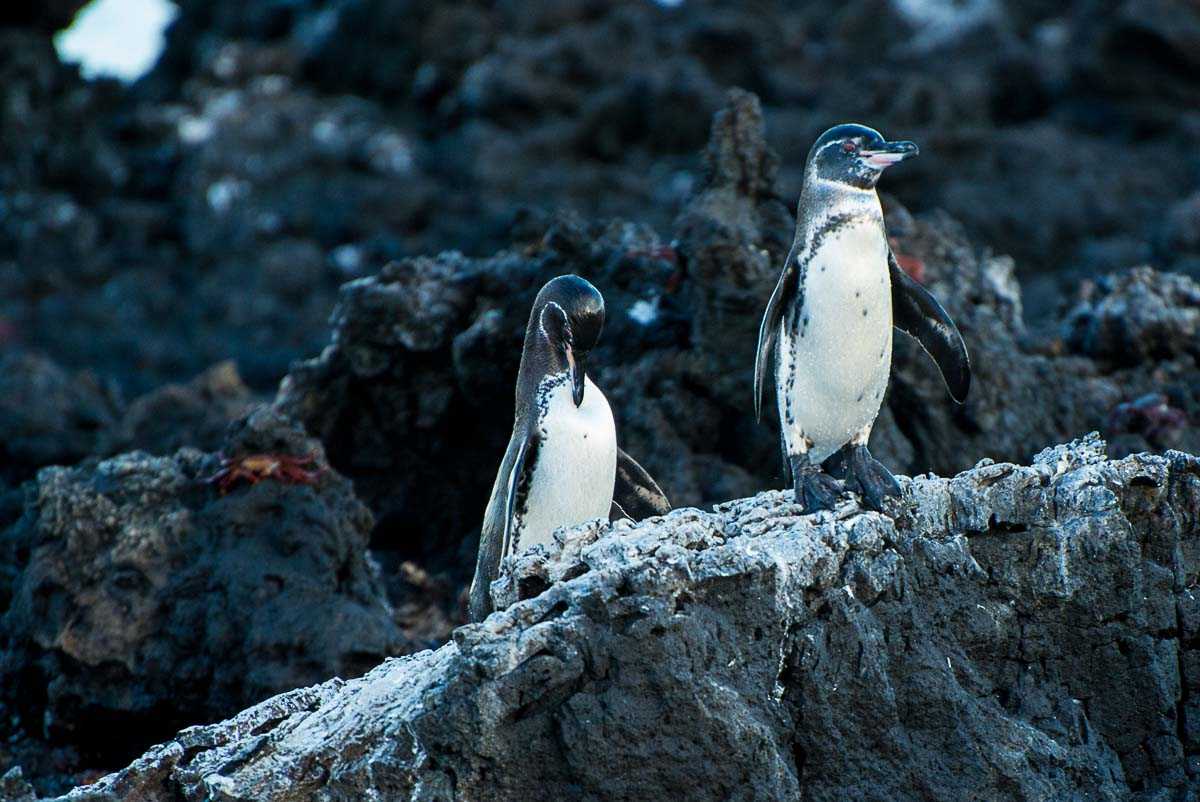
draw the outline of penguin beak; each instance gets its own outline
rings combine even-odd
[[[870,149],[863,149],[860,153],[861,160],[872,168],[883,169],[918,154],[919,150],[916,144],[910,141],[892,141],[883,143],[881,147]]]
[[[567,357],[570,376],[572,387],[572,396],[574,404],[578,408],[582,403],[584,397],[585,381],[585,373],[582,356],[577,358],[575,353],[572,348],[568,347],[567,352]]]

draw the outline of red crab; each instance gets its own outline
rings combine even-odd
[[[244,455],[239,457],[222,459],[222,469],[205,481],[217,484],[220,494],[225,494],[239,481],[245,481],[252,485],[264,479],[269,479],[288,484],[314,484],[323,472],[324,468],[309,469],[316,461],[316,454],[301,456],[278,454],[259,454]]]

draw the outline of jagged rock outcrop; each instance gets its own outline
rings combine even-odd
[[[720,505],[712,512],[684,508],[640,524],[583,525],[509,563],[492,592],[504,608],[436,650],[386,662],[358,680],[335,680],[272,698],[223,723],[189,728],[116,774],[62,798],[71,802],[125,800],[511,799],[1034,799],[1144,800],[1195,799],[1200,785],[1200,596],[1200,460],[1180,452],[1108,460],[1095,436],[1041,452],[1030,467],[986,462],[952,479],[925,476],[903,480],[904,496],[894,518],[866,511],[847,498],[836,511],[801,517],[786,493],[770,492]]]
[[[318,442],[267,407],[234,424],[223,448],[231,460],[257,454],[311,456],[306,483],[263,471],[221,484],[213,479],[223,465],[219,456],[188,448],[160,458],[139,451],[72,468],[44,468],[28,486],[24,515],[0,535],[0,544],[15,560],[15,573],[0,591],[0,599],[12,597],[0,622],[0,705],[6,705],[16,741],[22,731],[78,749],[100,765],[120,760],[189,722],[225,716],[268,695],[340,675],[359,675],[387,656],[405,652],[406,641],[393,621],[377,570],[366,551],[373,517],[354,496],[349,482],[330,470]]]
[[[746,366],[754,363],[759,325],[763,310],[791,245],[793,201],[786,204],[777,192],[778,155],[765,142],[763,113],[757,96],[735,89],[729,93],[726,106],[714,116],[709,142],[704,154],[706,173],[699,192],[676,221],[678,257],[686,268],[685,294],[693,314],[693,344],[708,356],[708,379],[715,395],[728,406],[745,409],[747,396]]]

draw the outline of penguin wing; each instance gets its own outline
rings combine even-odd
[[[760,327],[755,363],[754,390],[756,420],[761,420],[761,408],[771,353],[778,335],[781,317],[786,306],[791,301],[798,289],[798,275],[797,256],[801,247],[800,237],[797,237],[788,255],[783,269],[767,305]]]
[[[971,381],[971,365],[965,344],[959,330],[943,307],[922,285],[912,278],[901,268],[889,246],[888,255],[891,284],[894,326],[917,340],[936,363],[951,395],[958,404],[965,402]]]
[[[528,434],[523,431],[514,431],[494,484],[481,529],[476,570],[469,592],[469,619],[474,622],[482,620],[492,611],[490,586],[498,574],[499,566],[511,540],[517,494],[523,478],[530,465],[533,452]]]
[[[617,453],[616,476],[611,514],[610,519],[628,518],[639,520],[655,515],[661,515],[670,511],[671,505],[664,492],[646,470],[623,450],[618,448]]]

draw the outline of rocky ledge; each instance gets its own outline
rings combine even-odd
[[[63,800],[618,799],[864,799],[1195,800],[1200,770],[1200,602],[1193,589],[1200,577],[1200,459],[1178,452],[1110,459],[1096,436],[1041,452],[1030,466],[985,462],[953,478],[903,478],[904,498],[891,517],[864,511],[848,497],[836,511],[800,516],[788,493],[773,491],[719,505],[711,512],[688,508],[635,525],[581,526],[506,566],[492,593],[505,608],[478,625],[462,626],[442,648],[387,661],[358,680],[334,680],[271,698],[220,724],[191,727],[115,774],[72,792]],[[17,799],[27,787],[11,773],[0,790]]]

